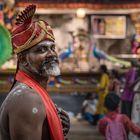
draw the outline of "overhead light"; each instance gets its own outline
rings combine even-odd
[[[81,8],[77,9],[77,10],[76,14],[78,18],[84,18],[86,14],[85,10]]]

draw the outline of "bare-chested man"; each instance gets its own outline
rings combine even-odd
[[[16,25],[17,25],[12,33],[12,37],[13,51],[17,54],[18,60],[18,64],[17,71],[14,84],[10,92],[1,107],[0,114],[0,140],[65,140],[70,126],[69,119],[67,115],[64,111],[57,108],[49,96],[46,90],[47,82],[49,76],[56,76],[60,74],[60,70],[58,66],[58,58],[55,49],[55,42],[53,33],[51,28],[46,21],[39,21],[33,22],[32,19],[36,9],[35,5],[30,5],[22,12],[18,16],[16,20]]]

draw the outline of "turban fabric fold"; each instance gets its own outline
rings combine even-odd
[[[54,42],[55,40],[52,29],[49,24],[45,21],[42,20],[33,22],[32,19],[35,13],[36,7],[35,5],[29,5],[28,7],[17,16],[16,22],[16,26],[14,30],[12,32],[12,43],[13,49],[16,54],[28,49],[34,46],[40,42],[45,40],[49,40]]]

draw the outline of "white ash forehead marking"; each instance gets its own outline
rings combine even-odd
[[[18,91],[17,89],[17,92],[21,92],[20,88]]]
[[[38,109],[35,107],[32,108],[32,113],[34,114],[38,113]]]

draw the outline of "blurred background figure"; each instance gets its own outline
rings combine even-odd
[[[111,70],[110,81],[110,85],[109,89],[110,93],[114,93],[118,95],[120,98],[120,93],[121,83],[119,74],[117,70],[113,69]]]
[[[137,77],[137,71],[136,62],[132,61],[131,64],[132,62],[132,66],[126,74],[125,81],[124,91],[123,92],[121,97],[122,101],[122,106],[121,110],[122,108],[122,113],[126,114],[130,119],[131,117],[132,104],[134,96],[133,87],[135,81]]]
[[[85,99],[83,103],[82,110],[82,115],[84,119],[88,121],[88,122],[92,124],[93,122],[94,124],[94,116],[96,112],[97,102],[98,104],[97,95],[94,93],[88,93],[86,98]]]
[[[98,98],[99,100],[97,105],[96,120],[97,118],[96,122],[97,121],[104,116],[104,115],[106,111],[106,109],[104,107],[104,100],[107,94],[108,94],[110,82],[108,71],[106,65],[101,65],[99,69],[100,73],[101,71],[101,76],[100,81],[97,87]]]
[[[132,122],[133,122],[139,126],[140,128],[140,68],[138,65],[137,76],[137,77],[135,81],[134,80],[133,89],[134,97],[132,103],[131,118]],[[139,140],[140,138],[136,135],[135,135],[132,133],[129,134],[129,139],[132,140],[130,139],[135,140]]]

